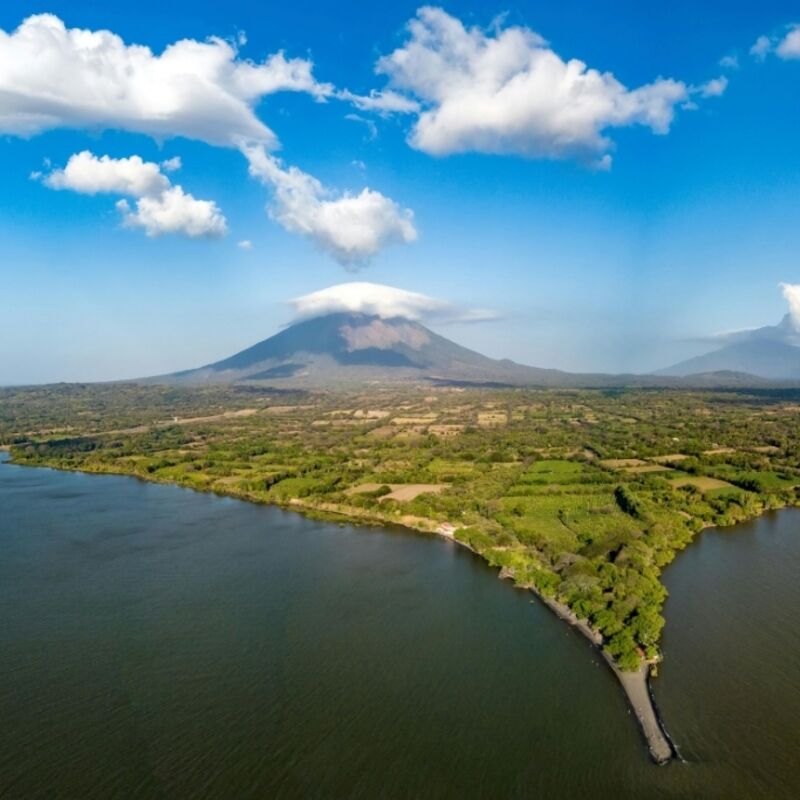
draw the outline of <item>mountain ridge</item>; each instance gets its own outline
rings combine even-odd
[[[458,344],[436,333],[417,321],[400,316],[389,317],[357,312],[335,312],[296,321],[277,333],[228,357],[197,368],[141,379],[136,382],[178,385],[247,384],[272,385],[278,388],[320,388],[349,385],[419,383],[460,386],[525,386],[575,388],[694,386],[701,388],[759,386],[767,384],[770,380],[729,369],[699,369],[688,378],[669,374],[635,375],[582,374],[519,364],[508,359],[494,359]]]

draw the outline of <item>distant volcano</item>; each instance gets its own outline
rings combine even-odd
[[[569,373],[520,365],[508,360],[495,360],[459,345],[435,333],[418,322],[400,317],[387,319],[369,314],[333,313],[295,323],[273,336],[224,360],[203,367],[148,380],[195,385],[220,383],[267,382],[274,385],[313,386],[423,380],[475,384],[514,385],[563,385],[569,382]]]
[[[679,363],[657,373],[663,376],[691,376],[703,373],[726,371],[745,373],[765,379],[795,381],[800,380],[800,337],[795,329],[791,317],[787,314],[780,324],[729,334],[720,338],[720,348],[708,353]]]

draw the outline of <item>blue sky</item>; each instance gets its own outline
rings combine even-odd
[[[458,341],[493,356],[580,371],[649,371],[708,349],[700,340],[715,332],[776,323],[787,310],[778,283],[800,283],[800,65],[789,38],[800,13],[788,2],[643,4],[638,2],[446,3],[442,13],[490,46],[510,30],[528,29],[526,53],[580,60],[619,83],[582,88],[613,98],[615,110],[577,132],[547,84],[535,83],[548,99],[511,131],[513,113],[499,95],[473,97],[454,66],[452,80],[427,67],[387,66],[376,76],[375,62],[399,49],[416,59],[408,26],[420,5],[297,1],[290,3],[138,2],[135,9],[72,0],[44,5],[6,0],[0,12],[0,208],[0,287],[3,325],[0,340],[0,384],[125,378],[199,366],[267,337],[292,317],[287,301],[345,281],[368,281],[422,293],[462,309],[494,309],[499,319],[476,323],[437,319],[430,325]],[[147,45],[155,58],[178,40],[218,37],[237,44],[230,63],[261,63],[277,52],[314,64],[310,75],[295,74],[291,91],[266,92],[217,107],[187,90],[186,114],[166,125],[149,108],[96,109],[116,95],[95,96],[96,83],[64,85],[56,118],[21,131],[21,113],[42,113],[42,90],[66,75],[46,34],[35,40],[39,55],[15,66],[12,100],[3,91],[14,32],[31,14],[55,14],[68,29],[109,30],[129,44]],[[120,160],[135,156],[152,166],[179,157],[180,169],[155,167],[157,189],[119,190]],[[365,108],[370,91],[388,91],[416,110],[405,114]],[[147,202],[164,209],[164,187],[180,187],[180,216],[149,216]],[[89,173],[65,170],[71,156],[85,151],[112,160]],[[247,136],[266,159],[259,173],[237,138],[248,124]],[[114,169],[115,190],[86,189],[101,170]],[[278,140],[267,142],[248,121],[251,112]],[[759,36],[770,37],[765,53],[749,53]],[[198,117],[198,108],[221,123],[223,134]],[[345,191],[356,200],[347,207],[335,205]],[[522,86],[521,105],[533,91]],[[441,41],[425,50],[439,55]],[[724,75],[727,86],[709,85]]]

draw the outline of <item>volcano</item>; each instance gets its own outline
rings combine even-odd
[[[729,334],[723,340],[724,347],[679,363],[658,372],[659,375],[689,377],[702,373],[728,371],[747,374],[769,380],[800,381],[800,337],[790,316],[787,314],[778,325],[770,326]]]
[[[242,382],[301,387],[419,381],[472,385],[516,386],[529,385],[551,386],[568,384],[569,373],[526,366],[508,360],[496,360],[464,347],[432,331],[420,323],[403,317],[385,318],[369,314],[333,313],[294,323],[277,334],[230,357],[202,367],[147,380],[154,382],[193,385],[238,383]]]

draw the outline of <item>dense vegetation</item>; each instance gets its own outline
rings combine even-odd
[[[85,471],[122,473],[325,514],[343,514],[352,519],[400,523],[424,530],[450,533],[516,581],[564,604],[603,635],[605,650],[629,671],[657,658],[665,593],[659,573],[704,525],[731,525],[772,508],[798,503],[800,479],[800,394],[781,393],[645,391],[468,390],[448,388],[282,396],[271,390],[245,387],[196,390],[110,385],[0,390],[0,441],[11,444],[16,462]]]

